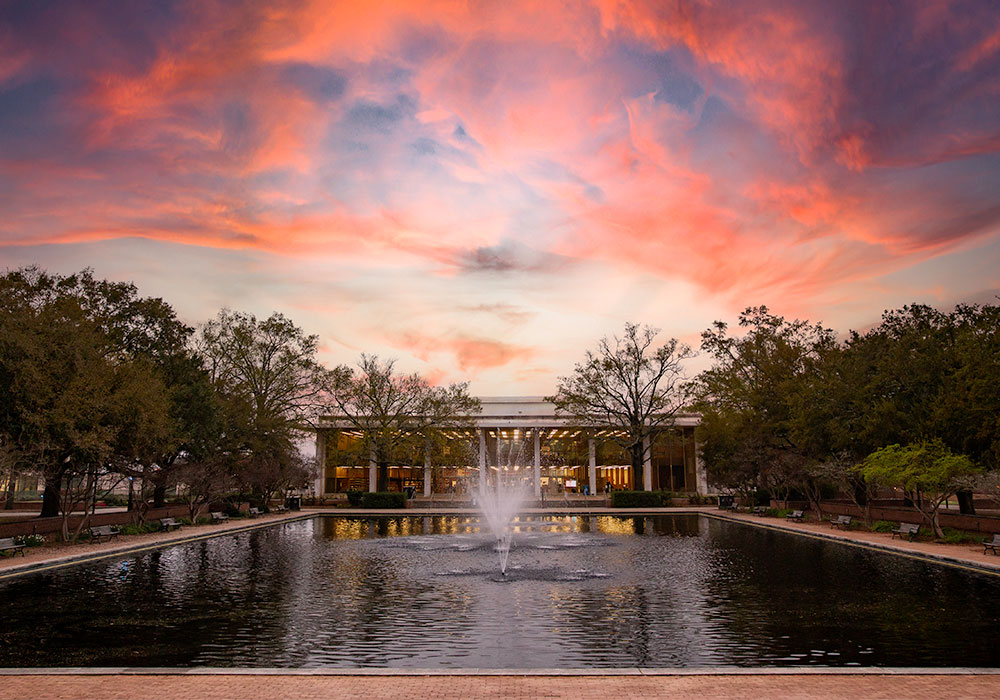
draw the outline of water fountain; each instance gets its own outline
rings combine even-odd
[[[477,492],[479,506],[490,532],[495,540],[495,549],[499,556],[500,574],[505,577],[514,533],[513,523],[528,492],[526,475],[527,471],[519,461],[525,441],[516,439],[511,442],[505,459],[502,450],[501,433],[498,429],[497,464],[492,467],[492,479],[488,478],[481,482],[483,486]]]

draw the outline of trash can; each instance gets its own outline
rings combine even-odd
[[[720,494],[718,497],[718,509],[723,510],[729,509],[732,507],[734,500],[734,496],[732,495]]]
[[[301,496],[290,496],[286,498],[285,505],[286,509],[290,510],[299,511],[301,508]]]

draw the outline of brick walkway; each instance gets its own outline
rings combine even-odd
[[[157,676],[0,676],[0,700],[91,700],[98,697],[104,700],[319,700],[418,700],[429,699],[466,700],[481,698],[495,700],[539,698],[585,700],[664,698],[696,698],[700,700],[741,700],[745,698],[779,698],[783,700],[815,700],[844,699],[889,700],[946,698],[950,700],[994,698],[1000,696],[1000,676],[976,675],[810,675],[589,676],[284,676],[278,675],[256,676],[167,675]]]

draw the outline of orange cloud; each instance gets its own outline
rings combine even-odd
[[[431,336],[418,333],[406,333],[391,339],[395,346],[406,351],[427,362],[430,356],[441,353],[451,354],[461,371],[474,373],[507,365],[515,361],[531,359],[537,352],[532,348],[518,346],[487,338],[479,338],[462,335],[446,336]]]

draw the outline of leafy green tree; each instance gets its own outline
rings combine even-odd
[[[702,334],[702,349],[715,360],[713,366],[698,376],[696,408],[703,414],[698,436],[710,481],[718,485],[727,485],[738,491],[748,491],[752,485],[768,486],[773,490],[787,494],[788,489],[812,478],[806,468],[814,461],[808,451],[797,442],[794,422],[796,398],[819,373],[824,359],[837,344],[833,332],[819,325],[798,320],[790,321],[770,313],[765,306],[745,309],[738,320],[743,335],[731,335],[726,323],[719,321]]]
[[[362,354],[357,368],[342,364],[332,371],[329,387],[330,407],[336,416],[346,421],[362,434],[364,449],[374,457],[377,467],[377,490],[384,491],[387,487],[389,463],[395,453],[409,444],[423,445],[443,430],[467,429],[472,427],[469,417],[481,410],[479,401],[468,394],[468,383],[462,383],[441,387],[431,386],[426,379],[417,374],[403,375],[395,372],[395,360],[382,361],[377,356]]]
[[[555,404],[558,412],[571,416],[582,425],[595,429],[612,428],[611,438],[630,454],[634,485],[643,472],[647,441],[650,446],[658,434],[674,426],[676,416],[687,404],[690,397],[688,380],[684,372],[684,362],[694,355],[689,347],[672,338],[659,347],[653,345],[659,329],[627,323],[621,336],[605,337],[600,340],[596,351],[587,351],[583,362],[577,364],[572,375],[558,378],[557,393],[545,399]]]
[[[948,498],[964,487],[968,478],[982,472],[982,468],[974,464],[967,456],[954,454],[939,440],[909,444],[905,446],[894,444],[877,450],[867,457],[860,467],[860,472],[866,481],[888,487],[901,488],[915,508],[929,524],[940,539],[944,537],[938,518],[940,508]]]
[[[279,473],[296,480],[305,464],[298,455],[297,440],[315,426],[315,418],[324,405],[331,373],[316,360],[318,336],[308,335],[280,312],[260,321],[251,314],[223,310],[202,328],[199,340],[199,353],[205,360],[209,379],[225,404],[229,425],[230,455],[237,456],[234,477],[239,484],[250,485],[255,498],[261,499],[269,495],[285,477],[274,480]],[[251,479],[251,475],[261,475],[266,472],[271,475],[267,480]]]
[[[63,277],[31,267],[7,272],[0,280],[0,384],[5,391],[0,403],[0,430],[38,460],[45,482],[42,516],[58,515],[64,481],[74,473],[91,474],[108,466],[133,470],[151,440],[164,437],[170,430],[163,419],[162,382],[155,369],[158,359],[181,344],[189,331],[162,300],[140,298],[134,285],[97,280],[89,270]]]

